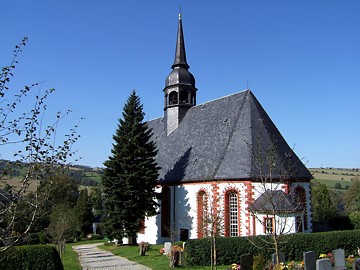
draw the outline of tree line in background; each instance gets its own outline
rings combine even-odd
[[[66,174],[75,180],[76,183],[81,186],[97,186],[100,184],[100,180],[103,173],[103,169],[94,169],[90,167],[81,165],[73,165],[68,167],[64,174]],[[27,169],[27,163],[16,162],[12,162],[8,160],[0,160],[0,170],[9,177],[15,178],[19,178],[23,177],[26,173]],[[5,190],[9,189],[11,187],[5,187]]]
[[[353,182],[344,189],[340,189],[339,185],[335,184],[335,189],[328,188],[326,185],[313,181],[311,186],[312,196],[312,206],[313,220],[315,223],[322,223],[329,224],[331,229],[336,229],[340,230],[347,229],[360,229],[360,180],[358,176],[355,176]],[[340,227],[336,225],[340,223]]]

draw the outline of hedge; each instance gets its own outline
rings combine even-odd
[[[319,255],[335,249],[341,248],[345,250],[345,255],[355,254],[357,246],[360,246],[360,230],[355,230],[351,231],[337,231],[317,233],[301,233],[281,236],[280,241],[280,251],[284,252],[287,260],[303,260],[303,252],[310,251],[314,251]],[[217,259],[217,265],[228,265],[235,262],[239,263],[241,255],[246,254],[258,255],[270,259],[271,255],[274,251],[271,239],[267,236],[254,236],[250,237],[233,237],[229,238],[223,237],[216,239]],[[185,255],[187,265],[192,266],[201,266],[210,265],[211,253],[210,244],[210,239],[204,238],[202,239],[191,239],[186,242]]]
[[[11,247],[0,253],[0,268],[10,270],[46,270],[50,269],[55,270],[63,270],[63,266],[59,255],[55,247],[48,245],[31,245],[27,246],[21,246]]]

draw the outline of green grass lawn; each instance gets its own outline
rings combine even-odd
[[[150,268],[156,270],[167,270],[171,269],[169,266],[169,260],[167,256],[159,254],[160,249],[164,245],[153,245],[150,251],[147,251],[145,256],[140,256],[138,246],[117,246],[113,245],[109,246],[104,245],[99,247],[100,248],[112,252],[113,254],[121,256],[133,261],[137,262]],[[196,267],[190,267],[182,266],[178,269],[197,270],[201,270],[210,269],[210,266]],[[223,270],[231,268],[230,266],[218,266],[217,269],[219,270]]]
[[[62,262],[63,264],[64,270],[82,270],[82,268],[80,264],[78,258],[78,254],[71,248],[75,245],[78,245],[95,243],[104,242],[103,240],[94,240],[92,241],[82,241],[74,243],[70,243],[66,244],[65,251],[62,258]]]
[[[140,256],[139,253],[138,246],[118,246],[112,245],[110,246],[102,245],[98,247],[109,251],[116,255],[124,257],[132,261],[137,262],[150,268],[156,270],[167,270],[171,269],[169,266],[169,261],[168,257],[160,254],[160,249],[164,245],[153,245],[151,250],[147,252],[145,256]],[[74,243],[70,243],[66,244],[66,248],[64,254],[62,258],[62,262],[65,270],[82,270],[79,262],[77,253],[71,248],[75,245],[78,245],[94,243],[103,242],[102,240],[96,240],[94,241],[83,241]],[[201,270],[210,269],[210,266],[198,267],[191,267],[181,266],[180,269],[195,270]],[[230,266],[218,266],[217,269],[220,270],[225,270],[230,268]]]

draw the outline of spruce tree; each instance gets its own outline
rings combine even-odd
[[[155,158],[157,152],[155,143],[151,139],[152,133],[144,119],[143,107],[138,96],[134,90],[129,97],[123,109],[122,117],[119,121],[116,133],[113,137],[114,143],[111,151],[112,155],[104,162],[105,170],[102,183],[104,188],[105,210],[104,230],[108,237],[112,238],[116,238],[120,240],[124,237],[129,237],[132,241],[136,239],[136,233],[139,231],[141,222],[146,216],[151,216],[156,214],[158,205],[155,200],[156,195],[155,189],[159,168],[156,163]]]

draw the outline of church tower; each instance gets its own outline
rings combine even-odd
[[[174,62],[171,68],[173,69],[166,79],[164,91],[165,103],[164,112],[165,124],[165,128],[168,136],[177,129],[181,121],[189,109],[196,104],[196,94],[195,79],[193,75],[188,71],[189,67],[186,60],[186,57],[181,14],[179,14],[178,28],[175,57]]]

